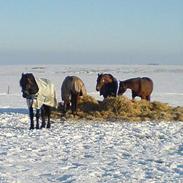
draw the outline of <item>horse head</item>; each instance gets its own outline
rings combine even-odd
[[[22,72],[22,76],[20,80],[20,85],[22,89],[22,96],[25,98],[29,99],[33,97],[33,95],[35,95],[39,90],[38,86],[34,77],[32,73],[28,73],[24,74]]]
[[[101,91],[102,89],[102,87],[103,89],[105,85],[109,83],[112,83],[113,81],[113,79],[112,75],[108,74],[98,74],[97,82],[96,87],[96,91]]]
[[[123,94],[127,89],[127,87],[124,81],[120,81],[119,85],[118,94],[119,95],[123,95]]]
[[[102,78],[103,74],[99,74],[98,72],[97,82],[96,87],[96,91],[100,91],[104,82],[104,80],[102,80]]]

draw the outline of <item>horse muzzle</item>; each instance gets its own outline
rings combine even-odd
[[[100,87],[96,87],[96,91],[100,91]]]
[[[31,99],[36,98],[32,95],[28,94],[24,92],[22,93],[22,97],[27,99]]]
[[[27,93],[23,92],[22,93],[22,97],[24,98],[28,98],[28,97]]]

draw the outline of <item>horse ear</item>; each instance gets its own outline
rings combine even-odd
[[[24,73],[22,73],[22,76],[24,76]]]
[[[98,74],[98,78],[100,76],[99,72]]]
[[[33,77],[34,79],[34,77],[33,73],[30,73],[31,77]]]

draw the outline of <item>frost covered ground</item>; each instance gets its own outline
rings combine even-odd
[[[96,77],[98,72],[107,72],[111,73],[116,77],[121,80],[139,76],[149,76],[154,80],[155,88],[152,96],[152,100],[158,100],[163,102],[167,102],[175,106],[179,105],[183,106],[183,66],[90,66],[86,65],[76,66],[52,66],[2,66],[0,69],[0,168],[0,182],[5,183],[9,183],[18,182],[22,183],[65,182],[90,182],[88,183],[103,182],[115,183],[122,182],[183,182],[183,122],[153,122],[133,123],[121,122],[123,123],[106,122],[100,123],[96,121],[89,122],[83,121],[77,122],[67,121],[62,124],[59,120],[53,123],[51,129],[35,130],[29,132],[29,121],[26,104],[20,93],[19,80],[22,72],[32,72],[39,77],[45,77],[53,81],[56,87],[57,91],[58,100],[60,100],[60,86],[65,76],[70,75],[79,75],[84,81],[89,94],[101,100],[99,95],[95,92]],[[130,98],[130,91],[126,93]]]

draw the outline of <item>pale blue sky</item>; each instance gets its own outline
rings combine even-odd
[[[101,63],[112,64],[146,64],[150,63],[169,64],[183,64],[183,0],[0,0],[0,64],[47,64],[51,63],[60,64],[78,64],[82,63],[91,64]]]

